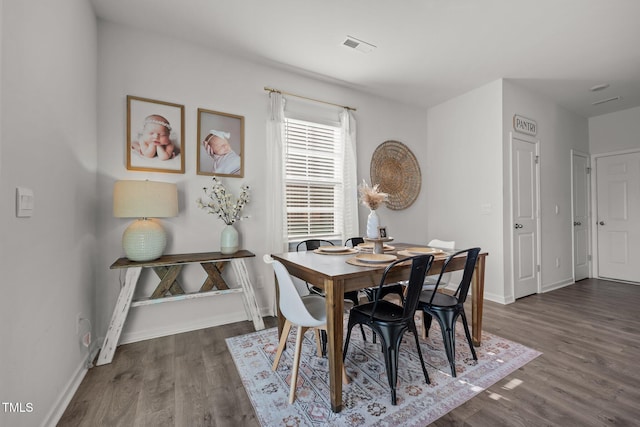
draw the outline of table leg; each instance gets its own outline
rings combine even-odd
[[[222,262],[212,263],[214,262],[205,263],[201,263],[202,268],[206,271],[207,277],[200,289],[200,292],[204,292],[212,290],[214,287],[218,290],[225,290],[229,288],[221,275],[223,269],[225,264]]]
[[[243,299],[248,318],[253,321],[255,330],[260,330],[265,328],[264,322],[257,304],[253,287],[250,281],[247,269],[243,259],[239,258],[237,259],[232,259],[230,262],[243,290]]]
[[[102,346],[96,365],[99,366],[105,364],[111,363],[114,356],[121,332],[129,310],[137,281],[141,273],[142,267],[134,267],[126,269],[125,284],[121,289],[114,310],[109,327]]]
[[[342,358],[343,346],[343,321],[344,299],[344,281],[340,280],[333,281],[327,279],[324,283],[324,288],[326,300],[327,322],[328,356],[331,409],[335,412],[340,412],[342,408],[342,380],[343,362]]]
[[[174,265],[169,267],[163,266],[154,267],[153,269],[161,280],[151,296],[152,299],[161,298],[169,291],[172,295],[181,294],[185,294],[185,292],[178,282],[178,276],[182,269],[182,265]]]
[[[479,256],[475,267],[472,279],[472,341],[475,347],[479,347],[481,343],[483,304],[484,286],[485,264],[485,256]]]

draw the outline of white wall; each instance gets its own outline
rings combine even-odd
[[[123,255],[120,243],[122,233],[130,221],[112,217],[112,185],[118,179],[150,179],[178,183],[180,215],[163,221],[170,237],[167,253],[219,251],[219,234],[224,224],[196,207],[195,200],[210,181],[210,177],[196,175],[197,109],[202,108],[245,116],[245,177],[241,179],[222,178],[223,182],[237,194],[241,183],[250,184],[252,191],[251,201],[244,212],[252,217],[238,224],[243,246],[258,255],[247,263],[251,277],[258,288],[259,304],[265,314],[270,313],[273,303],[272,272],[261,261],[266,249],[265,215],[270,189],[265,187],[265,147],[268,94],[262,89],[266,86],[355,107],[358,133],[358,177],[369,179],[369,163],[374,147],[388,139],[396,139],[408,145],[419,158],[424,158],[426,134],[425,111],[357,92],[330,82],[324,82],[238,59],[195,45],[101,21],[99,25],[98,177],[99,211],[98,219],[100,250],[97,260],[97,313],[100,331],[104,336],[120,287],[121,271],[109,270],[110,264]],[[127,94],[185,105],[186,174],[173,174],[126,171],[126,99]],[[122,340],[129,341],[243,319],[245,315],[240,295],[223,296],[133,308],[124,329]],[[426,193],[424,188],[419,200],[407,210],[396,212],[383,208],[379,213],[397,241],[426,237]],[[184,283],[191,290],[195,290],[202,284],[200,266],[186,266]],[[143,277],[138,296],[148,296],[158,283],[154,277]],[[365,225],[366,208],[360,207],[361,230]]]
[[[2,50],[0,196],[0,269],[2,276],[0,359],[0,401],[33,405],[33,413],[11,414],[0,409],[0,426],[34,426],[55,422],[68,402],[60,400],[71,394],[84,373],[86,350],[81,347],[76,331],[76,314],[81,313],[92,320],[94,292],[96,169],[97,165],[96,122],[97,29],[92,9],[87,0],[4,0],[1,20]],[[15,193],[17,185],[27,187],[35,192],[35,209],[32,218],[15,218]]]
[[[502,82],[498,80],[428,110],[427,119],[428,123],[426,163],[426,183],[428,187],[427,212],[427,239],[455,240],[458,248],[478,246],[488,253],[485,278],[485,298],[504,303],[504,288],[502,235],[503,231],[502,194],[503,179],[502,172]]]
[[[638,107],[595,117],[589,119],[589,141],[590,153],[593,155],[630,150],[636,150],[640,148],[640,107]]]
[[[541,272],[542,292],[573,282],[572,252],[571,183],[571,149],[588,152],[587,120],[570,112],[508,80],[497,80],[428,110],[427,184],[430,190],[427,203],[429,237],[455,241],[458,247],[480,246],[488,252],[485,286],[485,298],[506,304],[514,300],[511,263],[511,197],[509,188],[509,148],[513,114],[520,114],[538,122],[538,135],[534,138],[540,140]],[[560,259],[560,266],[556,268],[556,258]]]
[[[504,128],[504,152],[509,153],[510,135],[513,130],[512,120],[515,113],[537,121],[538,133],[533,139],[540,140],[540,160],[541,272],[542,292],[573,283],[572,246],[571,186],[571,149],[585,153],[589,152],[588,120],[572,113],[549,100],[524,88],[513,81],[504,80],[503,124]],[[505,180],[505,253],[510,254],[511,237],[510,232],[512,225],[510,221],[511,197],[508,187],[508,174],[510,159],[506,155],[504,160]],[[505,277],[508,283],[512,283],[510,263],[505,262]],[[513,298],[513,293],[509,294],[510,288],[507,284],[505,298]],[[559,267],[556,267],[556,257],[559,261]]]

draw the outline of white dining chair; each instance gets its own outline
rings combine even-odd
[[[447,241],[436,239],[432,239],[428,244],[429,248],[430,247],[451,251],[455,249],[455,241]],[[426,277],[424,283],[423,290],[433,290],[438,279],[439,275],[431,275]],[[440,288],[444,288],[451,279],[451,271],[443,274],[440,284]]]
[[[455,241],[446,241],[437,239],[433,239],[427,244],[430,247],[451,251],[455,250]],[[426,275],[423,286],[423,291],[433,291],[436,287],[437,281],[438,283],[439,274],[427,276]],[[440,289],[444,289],[451,280],[451,272],[442,273],[442,276],[439,287]],[[423,327],[421,335],[423,339],[427,339],[427,331]],[[424,315],[421,311],[417,311],[417,315],[421,318]],[[424,325],[424,322],[419,323]]]
[[[275,358],[271,370],[276,371],[281,357],[286,345],[287,339],[292,326],[297,326],[297,332],[290,384],[289,403],[292,404],[295,400],[295,394],[304,335],[307,330],[314,328],[318,357],[322,357],[322,346],[320,340],[319,330],[326,330],[327,317],[324,297],[312,294],[301,296],[297,290],[289,273],[284,265],[273,259],[272,264],[277,279],[279,290],[279,309],[285,320]],[[344,384],[349,383],[344,368],[342,374]]]

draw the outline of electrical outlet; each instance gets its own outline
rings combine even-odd
[[[82,344],[85,346],[83,347],[89,348],[91,344],[91,332],[87,332],[83,335],[82,340]]]

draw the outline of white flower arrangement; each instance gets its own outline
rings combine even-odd
[[[240,219],[240,214],[245,205],[249,202],[249,185],[241,185],[241,193],[236,201],[232,194],[228,193],[220,180],[215,175],[212,179],[213,183],[210,188],[204,187],[203,190],[205,195],[196,200],[197,206],[211,214],[217,214],[220,219],[227,225],[233,224]]]

